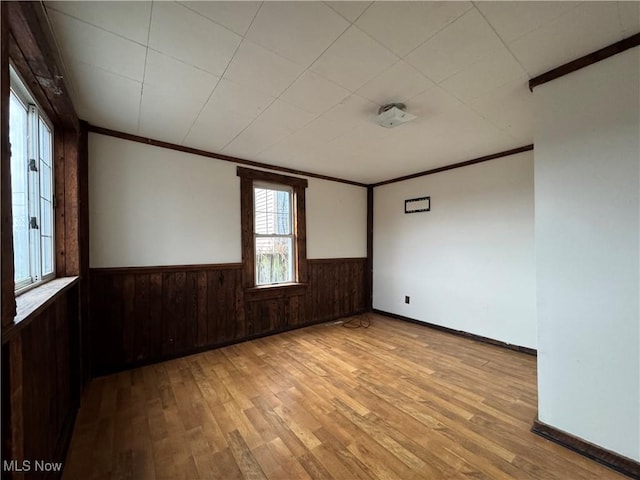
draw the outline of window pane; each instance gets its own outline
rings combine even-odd
[[[49,128],[40,117],[39,119],[39,134],[40,156],[41,163],[44,162],[47,166],[51,167],[51,133]]]
[[[40,230],[41,240],[40,244],[41,248],[42,275],[45,276],[53,272],[53,211],[51,203],[48,200],[41,198],[40,203]]]
[[[48,126],[41,121],[39,123],[40,134],[39,153],[40,161],[38,167],[40,179],[40,196],[50,201],[53,201],[53,188],[51,174],[51,134]]]
[[[293,281],[293,258],[292,237],[256,237],[255,247],[256,249],[256,284],[260,285],[278,283],[289,282]]]
[[[291,192],[258,187],[254,188],[255,216],[255,234],[271,235],[273,234],[280,235],[288,235],[292,233],[291,216]]]
[[[11,172],[13,231],[15,280],[16,284],[26,281],[30,278],[29,252],[28,197],[27,154],[27,109],[11,91],[10,100],[10,126],[9,130],[11,147]]]
[[[53,273],[53,241],[52,237],[48,236],[41,236],[41,247],[42,275],[45,276]]]
[[[53,273],[53,184],[51,160],[52,142],[51,131],[40,116],[38,119],[38,136],[39,140],[38,149],[39,161],[40,210],[40,246],[41,250],[40,255],[42,266],[42,277]]]

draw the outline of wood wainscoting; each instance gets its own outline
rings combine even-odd
[[[79,312],[79,283],[75,282],[57,294],[21,322],[13,325],[3,333],[2,346],[2,478],[31,479],[58,478],[65,458],[79,404],[82,385],[81,374]],[[38,470],[35,461],[46,463],[51,470]]]
[[[341,258],[335,259],[308,260],[309,282],[294,288],[245,291],[242,286],[242,264],[230,264],[90,269],[90,300],[93,373],[97,375],[187,354],[358,313],[365,311],[365,278],[366,258]]]

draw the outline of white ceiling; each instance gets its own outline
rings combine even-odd
[[[640,31],[640,2],[170,2],[73,2],[44,2],[66,69],[68,87],[80,118],[98,126],[232,156],[368,183],[450,164],[532,143],[532,97],[527,85],[530,78]],[[393,129],[380,128],[374,121],[379,105],[402,101],[418,119]]]

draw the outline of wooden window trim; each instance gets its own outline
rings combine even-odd
[[[243,288],[252,289],[280,291],[290,288],[295,289],[307,284],[308,278],[306,246],[306,214],[305,191],[309,182],[305,179],[241,167],[237,167],[237,174],[240,178],[241,190],[241,230],[243,277]],[[295,233],[296,281],[291,283],[261,286],[256,287],[255,281],[254,208],[253,189],[255,181],[265,182],[290,186],[293,190],[294,204],[293,220]]]

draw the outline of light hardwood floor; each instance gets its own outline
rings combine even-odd
[[[323,324],[96,379],[89,386],[79,412],[63,479],[311,479],[494,479],[597,480],[626,478],[596,463],[529,432],[536,410],[536,366],[534,357],[447,334],[425,327],[371,314],[371,328],[347,329],[339,325]]]

